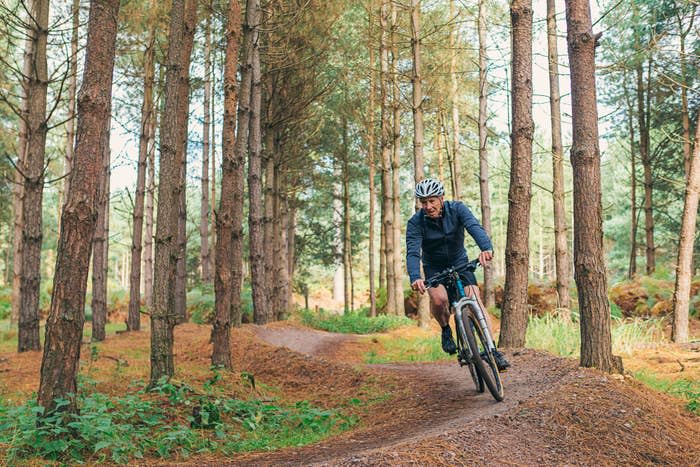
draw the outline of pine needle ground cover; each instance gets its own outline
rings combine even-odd
[[[78,399],[79,416],[50,415],[37,424],[42,408],[35,404],[41,353],[0,354],[0,369],[6,376],[0,384],[0,464],[11,465],[19,462],[100,463],[132,463],[139,459],[157,459],[179,461],[186,459],[234,457],[240,453],[309,444],[351,428],[378,402],[385,400],[392,386],[384,381],[358,374],[348,367],[332,367],[316,364],[286,350],[273,348],[254,340],[243,330],[234,331],[234,372],[209,368],[211,346],[208,341],[210,327],[188,324],[176,327],[176,376],[169,381],[161,381],[152,389],[147,389],[149,335],[145,332],[126,333],[111,337],[101,344],[82,346]],[[348,390],[318,388],[317,381],[330,378]]]

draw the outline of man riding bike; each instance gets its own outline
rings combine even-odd
[[[468,259],[464,244],[464,234],[465,228],[480,248],[479,261],[482,266],[493,258],[493,248],[490,238],[479,222],[467,207],[461,201],[444,201],[444,185],[438,180],[428,178],[419,182],[415,188],[415,195],[419,200],[422,208],[412,216],[407,225],[406,235],[407,267],[412,289],[422,294],[428,289],[431,305],[431,313],[442,327],[442,348],[446,353],[455,354],[456,348],[449,323],[450,314],[447,291],[443,285],[427,289],[420,273],[421,260],[427,278],[453,265],[459,273],[467,295],[474,294],[482,305],[476,279],[471,271],[466,270]],[[510,365],[502,354],[496,350],[494,355],[499,371],[505,371]]]

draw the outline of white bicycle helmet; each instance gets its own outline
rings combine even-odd
[[[417,183],[415,189],[415,196],[418,198],[424,198],[438,196],[443,196],[445,192],[444,186],[440,181],[430,178],[426,178]]]

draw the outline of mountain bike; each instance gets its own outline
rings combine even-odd
[[[478,392],[483,393],[486,386],[495,399],[500,402],[504,397],[504,389],[493,353],[496,349],[485,318],[485,312],[474,293],[467,297],[461,278],[453,266],[435,275],[425,281],[427,288],[443,285],[447,291],[452,313],[454,314],[457,340],[457,358],[460,366],[467,366],[469,372]],[[473,272],[480,264],[476,259],[468,263],[467,270]]]

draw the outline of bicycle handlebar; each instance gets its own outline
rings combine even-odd
[[[454,267],[454,265],[440,272],[425,280],[426,288],[430,288],[435,287],[442,284],[445,285],[445,282],[449,279],[456,279],[455,274],[458,278],[458,273]],[[481,265],[478,258],[477,258],[469,262],[468,262],[465,269],[470,272],[473,272]]]

